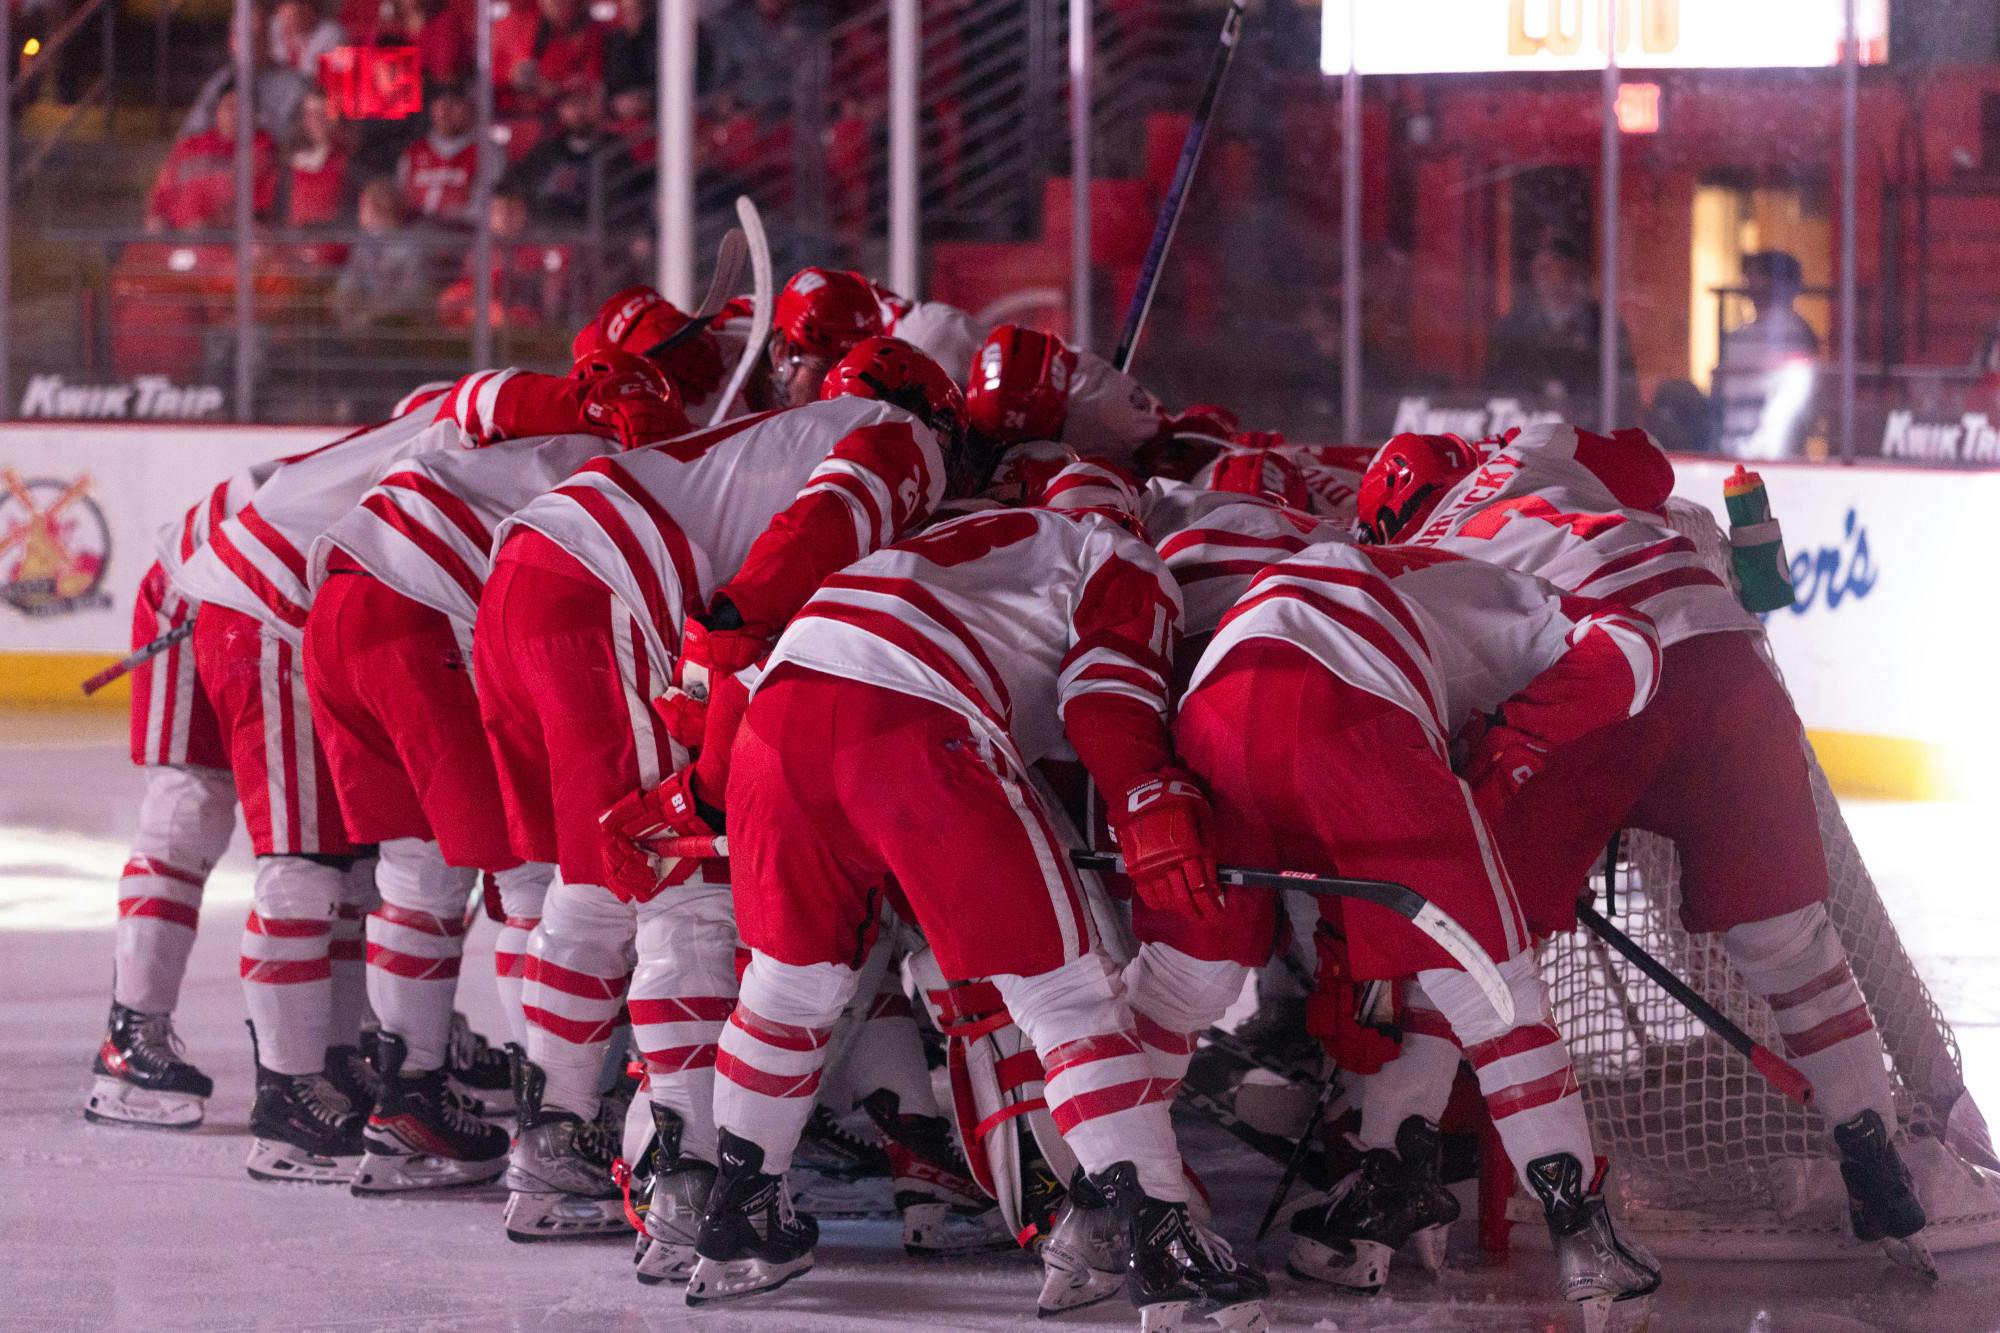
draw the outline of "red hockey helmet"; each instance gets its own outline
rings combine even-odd
[[[720,387],[723,379],[722,353],[711,332],[704,330],[670,347],[665,345],[687,326],[691,318],[649,286],[633,286],[614,294],[576,335],[571,346],[574,363],[603,348],[617,349],[655,361],[687,398],[700,402]]]
[[[568,377],[581,382],[609,375],[626,374],[635,376],[661,396],[669,396],[678,401],[680,396],[670,378],[657,363],[643,356],[614,347],[601,347],[586,353],[574,362]]]
[[[876,334],[858,343],[828,371],[820,389],[821,400],[853,395],[888,402],[915,414],[938,435],[950,453],[964,436],[967,409],[963,394],[945,371],[933,359],[903,340]]]
[[[1011,324],[995,327],[978,350],[970,368],[966,396],[970,428],[996,444],[1059,439],[1066,420],[1071,380],[1077,365],[1077,355],[1052,334]]]
[[[1361,530],[1368,539],[1383,544],[1394,540],[1401,532],[1422,522],[1450,486],[1471,472],[1479,461],[1476,451],[1458,436],[1403,433],[1390,438],[1369,464],[1359,488],[1357,507]]]
[[[1208,480],[1208,490],[1265,496],[1295,509],[1310,511],[1311,495],[1305,474],[1294,461],[1271,448],[1248,448],[1228,450],[1216,460]]]
[[[799,356],[836,358],[844,356],[861,341],[883,334],[881,307],[868,280],[852,272],[808,266],[792,276],[775,300],[773,331]]]
[[[1040,439],[1025,441],[1008,448],[1001,456],[985,492],[986,497],[1008,505],[1031,505],[1040,503],[1050,482],[1058,473],[1079,460],[1079,455],[1069,446],[1053,440]]]

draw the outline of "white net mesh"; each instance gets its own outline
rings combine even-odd
[[[1558,1024],[1568,1040],[1599,1151],[1611,1159],[1624,1213],[1663,1252],[1789,1255],[1848,1245],[1842,1192],[1823,1117],[1784,1098],[1647,977],[1584,930],[1547,943],[1541,957]],[[1899,1119],[1913,1138],[1906,1152],[1931,1216],[1933,1249],[1960,1248],[2000,1237],[2000,1188],[1980,1168],[1999,1168],[1980,1113],[1966,1094],[1956,1040],[1904,949],[1819,766],[1807,750],[1832,886],[1828,907],[1884,1042],[1896,1090]],[[1730,965],[1716,936],[1690,935],[1679,924],[1679,870],[1673,844],[1645,833],[1627,833],[1613,920],[1761,1043],[1783,1049],[1770,1013]],[[1676,501],[1671,515],[1676,528],[1695,540],[1718,573],[1729,578],[1726,540],[1708,511]]]

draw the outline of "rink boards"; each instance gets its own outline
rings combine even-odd
[[[1823,763],[1844,794],[1915,798],[1971,794],[1986,782],[1976,759],[2000,749],[2000,715],[1979,703],[2000,643],[1981,566],[1989,562],[1988,526],[2000,509],[2000,472],[1952,472],[1878,466],[1848,467],[1762,464],[1785,535],[1799,597],[1793,607],[1767,618],[1775,651]],[[79,704],[78,681],[127,651],[133,590],[153,556],[155,535],[219,480],[251,461],[322,445],[341,428],[0,424],[0,704]],[[1678,493],[1721,512],[1721,483],[1731,464],[1681,458]],[[97,697],[119,707],[126,696],[117,686]]]

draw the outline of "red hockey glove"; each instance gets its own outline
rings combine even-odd
[[[701,620],[691,616],[683,624],[678,668],[681,689],[699,701],[705,701],[712,687],[712,676],[732,675],[760,661],[769,651],[776,635],[764,627],[745,624],[733,605],[724,600]]]
[[[693,428],[681,406],[660,393],[640,372],[622,372],[596,377],[585,384],[579,411],[586,431],[614,440],[627,449],[688,433]]]
[[[1514,795],[1545,766],[1550,752],[1549,743],[1536,736],[1512,727],[1503,721],[1486,723],[1472,736],[1461,774],[1471,788],[1481,811],[1490,818],[1503,808]]]
[[[1150,908],[1201,917],[1218,914],[1223,898],[1210,845],[1211,810],[1206,797],[1191,775],[1180,769],[1165,769],[1140,778],[1109,813],[1111,828],[1139,898]]]
[[[647,902],[662,889],[687,882],[699,867],[700,859],[658,856],[642,844],[644,840],[673,837],[712,836],[722,831],[720,814],[697,796],[691,769],[681,769],[656,788],[630,793],[600,815],[600,852],[610,890],[623,901]]]
[[[1400,1052],[1400,1040],[1361,1020],[1359,1010],[1363,987],[1352,979],[1345,939],[1323,924],[1314,934],[1318,965],[1314,991],[1307,1003],[1306,1030],[1318,1039],[1339,1068],[1360,1075],[1376,1073]]]

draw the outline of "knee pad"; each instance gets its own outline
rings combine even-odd
[[[530,862],[498,873],[494,877],[505,917],[535,920],[542,916],[554,869],[551,864],[539,862]]]
[[[191,873],[205,875],[222,856],[234,831],[236,795],[231,775],[225,770],[190,767],[149,766],[145,770],[146,784],[141,803],[138,831],[133,846],[135,853],[159,859]]]
[[[540,922],[530,939],[529,954],[575,970],[607,975],[630,973],[635,961],[635,918],[631,905],[619,901],[609,890],[596,885],[566,883],[558,877],[546,893]]]
[[[383,903],[454,921],[461,919],[478,877],[478,871],[447,865],[437,842],[413,838],[386,839],[379,847],[372,882]]]
[[[302,856],[274,855],[258,858],[253,890],[253,906],[258,916],[268,920],[331,920],[337,915],[337,906],[343,901],[345,872],[341,867],[323,864]]]
[[[842,965],[823,962],[804,966],[784,963],[755,951],[741,981],[740,1004],[759,1017],[774,1022],[815,1029],[830,1028],[849,1002],[858,984],[856,972]]]
[[[1737,925],[1724,932],[1721,938],[1727,955],[1741,973],[1779,974],[1801,964],[1823,969],[1827,938],[1834,934],[1823,903],[1816,903],[1773,918]]]
[[[1123,986],[1116,971],[1106,959],[1094,953],[1086,953],[1056,969],[1031,976],[997,976],[992,979],[1012,1016],[1038,1050],[1049,1049],[1073,1037],[1100,1029],[1098,1018],[1106,1005],[1124,1005]]]
[[[1130,1006],[1161,1026],[1175,1032],[1200,1032],[1215,1024],[1240,995],[1249,969],[1236,962],[1200,960],[1163,943],[1149,942],[1140,946],[1137,957],[1126,967],[1122,978]]]
[[[735,989],[735,953],[737,938],[731,895],[727,888],[688,886],[683,889],[669,889],[637,908],[636,943],[640,969],[673,973],[675,984],[694,983],[693,993],[711,994],[730,993]]]
[[[1469,973],[1452,967],[1421,971],[1415,985],[1445,1017],[1462,1047],[1468,1048],[1480,1042],[1491,1040],[1516,1027],[1549,1021],[1546,994],[1532,953],[1524,951],[1498,965],[1512,995],[1516,1012],[1514,1024],[1507,1025]]]

